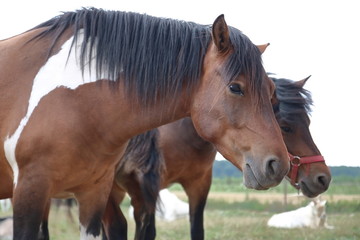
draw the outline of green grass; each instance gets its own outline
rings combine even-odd
[[[281,203],[263,204],[255,200],[250,200],[239,202],[228,203],[225,199],[219,200],[209,199],[206,209],[205,218],[206,240],[213,240],[231,239],[262,240],[272,239],[277,240],[302,240],[306,239],[311,240],[351,240],[360,239],[360,211],[351,212],[353,208],[360,205],[360,202],[351,202],[346,204],[340,203],[329,203],[327,211],[333,208],[337,210],[332,213],[328,211],[328,224],[336,227],[331,230],[323,228],[317,229],[280,229],[268,228],[266,225],[267,220],[276,212],[282,211],[282,207]],[[79,239],[79,234],[78,221],[73,222],[67,218],[64,209],[60,208],[58,211],[52,210],[50,217],[50,229],[51,239],[56,240],[74,240]],[[157,221],[157,240],[182,240],[189,239],[190,233],[189,223],[187,218],[183,218],[172,222]],[[128,218],[129,226],[129,239],[133,239],[134,227],[134,222]],[[129,201],[127,199],[122,209],[127,217]],[[288,205],[289,210],[297,207],[296,205]],[[77,209],[74,208],[72,213],[76,214]]]
[[[205,213],[205,219],[206,239],[211,240],[229,239],[264,240],[270,239],[285,240],[289,239],[300,240],[309,239],[329,240],[333,239],[340,240],[351,240],[360,239],[360,213],[348,214],[328,214],[328,224],[335,226],[332,230],[322,228],[320,229],[290,229],[292,230],[268,228],[266,224],[272,213],[260,211],[254,211],[244,210],[242,207],[234,208],[234,204],[230,208],[222,203],[222,207],[218,209],[214,209],[210,206]],[[175,240],[189,239],[189,226],[188,219],[181,219],[170,223],[159,221],[157,223],[157,239],[162,240],[168,240],[177,239]],[[133,238],[134,225],[133,222],[129,222],[129,239]]]
[[[307,204],[308,200],[295,201],[295,203],[289,203],[285,208],[281,202],[277,201],[259,201],[253,198],[254,193],[259,191],[249,190],[244,188],[240,179],[214,179],[211,192],[239,192],[244,193],[249,197],[242,201],[230,202],[226,199],[211,198],[211,193],[206,207],[205,220],[206,240],[212,240],[233,239],[240,240],[244,239],[249,240],[265,240],[269,239],[273,240],[314,240],[353,240],[360,239],[360,200],[358,197],[353,201],[336,200],[338,194],[360,194],[360,178],[340,179],[335,178],[326,194],[330,197],[327,204],[327,209],[328,223],[336,228],[331,230],[322,228],[318,229],[290,229],[292,230],[268,228],[265,224],[272,214],[287,210],[291,210]],[[77,219],[73,222],[68,219],[63,208],[58,211],[52,210],[49,221],[51,238],[53,240],[75,240],[80,238],[79,233],[79,225]],[[175,240],[190,239],[190,229],[188,219],[184,218],[169,223],[167,222],[157,221],[157,240]],[[263,192],[265,194],[278,194],[283,192],[284,188],[284,182],[276,188]],[[129,226],[129,239],[133,239],[134,228],[134,224],[132,220],[128,218]],[[129,200],[127,199],[123,203],[122,208],[126,216],[128,212]],[[287,189],[289,194],[298,193],[288,185]],[[175,190],[182,190],[181,186],[175,185],[170,189]],[[75,217],[77,215],[77,210],[75,207],[72,211]],[[12,215],[10,213],[1,213],[0,216]]]
[[[306,239],[311,240],[353,240],[360,239],[360,213],[344,213],[328,214],[328,224],[336,227],[331,230],[323,228],[319,229],[283,229],[267,228],[266,223],[272,213],[265,211],[253,211],[245,209],[243,207],[236,207],[236,204],[227,204],[223,202],[218,203],[211,201],[205,213],[206,240],[238,239],[236,240],[266,240],[270,239],[283,240],[302,240]],[[190,238],[190,231],[188,219],[185,218],[170,222],[157,221],[157,240],[186,240]],[[50,226],[52,239],[57,240],[66,240],[79,239],[78,225],[71,223],[61,211],[51,213]],[[135,227],[133,222],[130,218],[129,223],[129,239],[133,239],[134,227]],[[127,207],[123,207],[124,212],[127,216]]]

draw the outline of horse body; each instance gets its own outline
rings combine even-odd
[[[78,200],[85,202],[92,198],[84,189],[103,191],[106,192],[101,202],[106,202],[113,178],[114,170],[121,157],[126,146],[127,136],[135,135],[152,127],[156,123],[162,122],[154,116],[148,117],[153,121],[143,121],[138,124],[136,129],[130,126],[140,117],[136,113],[141,112],[140,107],[124,98],[120,85],[116,93],[104,84],[99,87],[99,81],[85,77],[82,78],[80,69],[74,69],[75,51],[67,60],[68,48],[72,40],[68,40],[62,47],[58,54],[54,55],[41,69],[35,78],[30,96],[28,111],[13,134],[5,138],[4,146],[6,158],[11,164],[14,171],[14,181],[20,195],[14,195],[15,206],[17,199],[26,198],[21,194],[27,194],[25,190],[27,184],[17,186],[18,178],[29,178],[34,179],[34,184],[43,185],[50,183],[43,188],[47,191],[45,196],[53,196],[63,191],[74,192]],[[64,176],[64,172],[58,172],[65,166],[67,171],[77,173]],[[166,112],[166,109],[161,111],[158,106],[148,110],[154,112]],[[168,118],[162,117],[162,121],[171,121],[175,114]],[[115,124],[115,119],[122,119],[124,124]],[[49,74],[54,74],[57,81],[49,78]],[[23,175],[18,175],[18,168],[22,168]],[[90,224],[81,218],[81,223],[85,225]],[[44,81],[50,83],[49,87],[44,85]],[[37,168],[36,172],[32,171],[35,164]],[[72,163],[76,158],[76,166]],[[119,102],[125,106],[119,107]],[[65,70],[59,66],[66,66]],[[32,102],[33,98],[39,102]],[[39,92],[45,95],[39,96]],[[117,112],[116,116],[111,112]],[[108,118],[103,116],[113,116]],[[43,204],[45,199],[41,199]],[[73,84],[72,86],[65,83]]]
[[[32,55],[30,50],[33,46],[32,45],[22,46],[32,37],[31,33],[27,33],[22,36],[17,36],[11,39],[4,40],[0,42],[0,76],[1,96],[0,131],[1,139],[8,138],[9,132],[13,133],[26,113],[26,108],[31,91],[32,81],[36,74],[36,71],[41,67],[41,63],[37,64],[41,59],[42,53]],[[0,170],[4,185],[0,190],[0,198],[8,198],[12,196],[13,180],[13,173],[12,169],[17,172],[18,167],[16,162],[12,161],[11,167],[5,156],[5,149],[0,147],[0,160],[1,166]],[[23,71],[15,71],[14,66],[19,66]],[[33,59],[33,64],[28,60]],[[15,95],[14,92],[20,93]]]
[[[166,167],[162,179],[162,188],[164,188],[175,182],[179,182],[186,185],[196,185],[196,181],[193,181],[195,176],[197,178],[200,176],[211,178],[212,168],[212,164],[215,158],[217,152],[213,144],[205,140],[198,135],[190,118],[183,118],[181,120],[159,127],[158,145],[165,160]],[[179,161],[179,159],[184,159],[183,161]],[[191,159],[195,161],[186,161]]]
[[[128,139],[142,132],[190,115],[199,134],[216,145],[220,152],[247,173],[245,184],[251,188],[266,189],[279,183],[288,170],[286,152],[269,100],[274,87],[264,73],[259,50],[239,30],[228,28],[222,15],[213,23],[212,34],[208,27],[129,13],[115,12],[92,9],[85,9],[67,13],[46,22],[25,33],[0,42],[0,91],[1,100],[0,131],[4,148],[0,150],[0,162],[5,184],[1,191],[0,196],[9,197],[14,186],[14,239],[36,239],[40,222],[50,197],[63,192],[73,192],[79,203],[81,238],[91,239],[100,235],[100,223],[111,188],[116,168],[125,150]],[[246,137],[248,141],[240,142],[235,141],[238,135]],[[168,50],[170,59],[163,57]],[[240,49],[245,43],[247,50]],[[144,36],[157,38],[147,40]]]
[[[22,199],[26,199],[31,190],[35,198],[28,201],[37,201],[39,206],[38,210],[40,213],[48,197],[65,190],[76,192],[79,187],[93,189],[102,185],[111,184],[113,171],[107,169],[114,169],[116,164],[122,153],[123,149],[122,145],[127,140],[119,141],[118,146],[112,146],[108,143],[114,140],[104,132],[101,136],[102,128],[111,126],[107,119],[103,119],[99,113],[108,114],[114,99],[104,97],[109,93],[109,89],[97,87],[93,84],[84,84],[75,89],[71,89],[63,80],[73,73],[74,69],[65,68],[74,64],[66,65],[68,44],[58,43],[65,49],[59,50],[55,49],[58,53],[51,57],[41,69],[32,82],[33,75],[27,76],[18,76],[33,84],[24,92],[29,95],[28,103],[20,102],[18,106],[12,106],[16,111],[27,106],[27,111],[20,121],[11,119],[11,122],[19,122],[18,127],[13,131],[9,131],[5,137],[4,147],[6,158],[10,163],[14,172],[14,182],[15,186],[14,203],[15,229],[17,229],[16,223],[22,225],[26,220],[16,221],[19,209],[26,205]],[[44,64],[46,57],[45,51],[41,48],[41,43],[37,49],[33,46],[34,55],[44,57],[40,59],[31,59],[35,66]],[[34,230],[36,222],[40,220],[40,216],[29,213],[26,218],[32,219],[29,224]],[[32,186],[43,186],[39,188],[26,190],[29,184],[23,181],[30,178]],[[65,178],[64,173],[57,170],[65,168],[70,173],[75,170],[76,175],[70,174]],[[68,80],[82,81],[80,69],[78,74]],[[31,234],[24,229],[23,234],[30,239],[35,238],[36,233]],[[91,197],[86,194],[77,193],[78,199]],[[81,219],[82,224],[88,225],[88,220]],[[17,239],[16,233],[21,235],[21,231],[15,231],[15,239]],[[89,122],[88,116],[89,112],[93,113]],[[73,159],[77,159],[76,165],[72,164]],[[85,77],[84,83],[89,82]],[[88,103],[95,103],[91,107]],[[106,187],[102,187],[106,194]],[[70,57],[69,61],[75,60]],[[50,76],[53,72],[55,77]],[[93,130],[88,134],[89,129]],[[106,201],[106,196],[102,201]],[[86,88],[85,92],[82,87]]]

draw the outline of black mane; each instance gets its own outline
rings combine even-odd
[[[143,103],[154,103],[159,96],[174,98],[181,92],[183,87],[187,86],[189,92],[193,89],[202,73],[203,59],[211,38],[211,27],[189,22],[160,18],[134,13],[115,11],[107,11],[100,9],[91,8],[70,12],[66,12],[39,25],[35,29],[45,27],[48,28],[33,39],[50,36],[54,38],[54,46],[59,36],[64,33],[66,29],[73,28],[74,32],[73,44],[75,44],[80,30],[84,32],[84,39],[81,45],[80,63],[83,70],[88,58],[95,62],[97,76],[106,76],[110,79],[119,79],[119,75],[124,79],[127,92],[135,93]],[[237,29],[230,28],[230,35],[231,41],[234,46],[234,50],[224,67],[229,82],[241,74],[247,75],[251,78],[249,84],[254,95],[260,98],[261,85],[263,81],[261,55],[256,46],[252,44],[250,40]],[[48,49],[50,57],[52,49]]]
[[[278,103],[273,107],[276,114],[280,114],[281,119],[289,121],[295,121],[295,119],[299,113],[303,113],[310,114],[311,112],[311,107],[313,103],[311,93],[307,90],[300,86],[294,81],[288,79],[282,78],[276,78],[269,76],[274,82],[276,86],[276,96]]]

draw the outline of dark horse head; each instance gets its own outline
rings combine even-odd
[[[276,86],[276,96],[274,100],[273,108],[278,122],[282,131],[283,137],[288,150],[291,162],[290,171],[288,175],[293,186],[301,190],[303,194],[309,197],[314,197],[328,189],[331,178],[330,170],[325,163],[321,154],[313,140],[309,129],[310,121],[309,114],[311,110],[312,100],[310,92],[303,88],[309,77],[299,81],[294,81],[282,78],[272,78]]]

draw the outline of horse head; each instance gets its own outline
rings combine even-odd
[[[311,95],[308,91],[302,88],[310,76],[302,80],[296,82],[286,79],[279,79],[273,78],[276,85],[276,99],[274,100],[274,110],[278,122],[281,128],[283,137],[289,153],[291,164],[288,176],[292,185],[303,192],[303,194],[309,197],[314,197],[328,189],[331,179],[330,171],[325,162],[319,150],[314,142],[309,129],[310,122],[309,113],[312,102]]]
[[[274,116],[270,100],[275,90],[274,85],[265,72],[261,62],[261,53],[264,49],[256,46],[244,35],[239,30],[227,26],[222,14],[215,21],[212,27],[212,39],[204,59],[202,77],[199,87],[192,100],[191,116],[197,131],[202,138],[215,144],[218,151],[228,160],[243,171],[245,186],[256,189],[267,189],[278,184],[288,171],[289,165],[288,158],[279,127]]]

